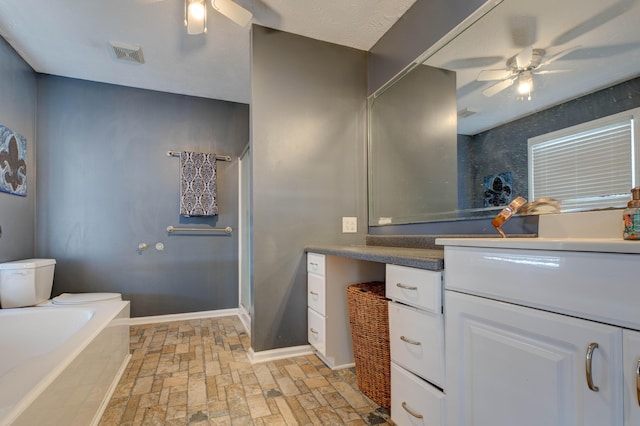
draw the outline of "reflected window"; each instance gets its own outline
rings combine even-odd
[[[528,140],[529,185],[529,199],[552,198],[561,201],[562,211],[567,211],[613,207],[624,207],[630,198],[630,189],[637,185],[637,154],[636,127],[640,114],[639,108],[536,137]]]

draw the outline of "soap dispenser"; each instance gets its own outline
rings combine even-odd
[[[624,240],[640,240],[640,187],[631,188],[632,200],[628,202],[628,205],[623,214],[624,227],[623,236]]]

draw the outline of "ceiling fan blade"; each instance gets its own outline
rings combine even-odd
[[[485,96],[489,97],[493,96],[502,91],[508,88],[513,85],[515,79],[509,78],[493,85],[486,89],[482,92]]]
[[[503,80],[509,78],[512,74],[510,70],[502,69],[498,70],[484,70],[480,72],[476,80],[481,81],[486,81]]]
[[[609,7],[578,25],[555,38],[552,42],[552,46],[559,46],[567,43],[581,36],[590,32],[623,14],[633,7],[636,0],[618,0]]]
[[[533,46],[528,46],[519,53],[515,58],[516,64],[519,69],[525,69],[531,64],[533,56]]]
[[[511,18],[509,23],[511,31],[511,35],[514,46],[522,48],[529,46],[533,46],[537,40],[537,18],[534,16],[517,16]]]
[[[506,59],[501,56],[491,56],[489,57],[472,57],[459,59],[455,59],[442,64],[442,68],[453,70],[467,69],[478,68],[482,68],[486,67],[493,66],[504,61]]]
[[[231,0],[211,0],[212,7],[217,11],[228,18],[234,22],[238,25],[244,27],[248,25],[252,21],[253,14],[249,11]]]
[[[542,62],[538,67],[542,67],[546,66],[563,57],[581,48],[581,46],[575,46],[570,48],[561,51],[551,56]]]
[[[550,70],[532,71],[532,72],[537,75],[543,75],[558,74],[563,73],[572,72],[575,70],[567,69],[561,69],[559,70]]]

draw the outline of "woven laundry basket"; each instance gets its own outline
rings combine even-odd
[[[390,359],[388,309],[388,301],[385,297],[385,282],[370,282],[349,285],[347,289],[348,305],[358,389],[381,407],[390,408]]]

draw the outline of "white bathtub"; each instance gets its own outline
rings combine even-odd
[[[129,357],[129,301],[111,301],[71,307],[52,306],[28,308],[0,309],[0,425],[89,425],[97,422]]]

